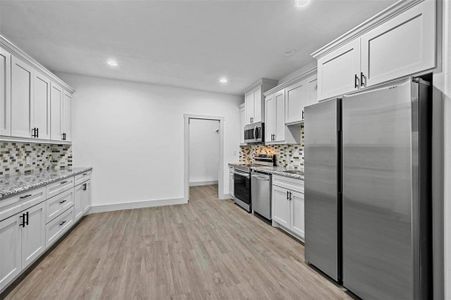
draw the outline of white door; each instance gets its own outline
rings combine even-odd
[[[317,72],[318,78],[318,98],[319,100],[341,95],[358,89],[360,85],[360,39],[355,39],[355,40],[328,54],[318,60],[317,64],[318,68]]]
[[[44,76],[38,73],[36,73],[33,79],[34,80],[33,85],[34,94],[32,104],[32,128],[37,130],[36,131],[37,138],[42,139],[50,139],[50,88],[51,84],[49,80]]]
[[[4,289],[21,271],[21,236],[19,224],[19,218],[16,214],[15,216],[11,217],[0,222],[0,252],[1,256],[0,263],[0,291]]]
[[[290,218],[291,205],[288,196],[288,190],[277,186],[273,185],[272,190],[272,194],[273,212],[272,219],[280,225],[288,229],[290,228],[291,221]]]
[[[0,48],[0,135],[4,135],[7,136],[11,135],[10,126],[10,107],[11,103],[10,92],[10,74],[11,54],[4,49]]]
[[[88,212],[91,205],[91,180],[87,180],[83,185],[83,189],[82,206],[83,215],[84,215]]]
[[[361,63],[363,75],[367,77],[363,79],[363,83],[369,86],[401,77],[436,67],[435,56],[435,1],[426,0],[378,27],[365,34],[361,38]]]
[[[22,269],[26,268],[29,265],[35,261],[45,250],[46,243],[45,238],[45,222],[46,218],[45,209],[45,204],[46,203],[42,202],[24,212],[25,224],[21,231],[22,247],[21,253],[22,261]]]
[[[261,122],[262,120],[262,116],[264,116],[264,105],[262,105],[262,100],[261,87],[259,87],[253,92],[254,104],[254,117],[253,122]]]
[[[50,132],[51,134],[51,139],[59,141],[62,140],[62,122],[61,124],[62,116],[62,89],[58,85],[52,84],[51,87],[51,112],[50,116],[51,122],[51,128]]]
[[[286,93],[286,117],[285,121],[287,124],[292,123],[300,122],[302,119],[303,102],[306,100],[307,96],[306,91],[305,82],[300,82],[290,86],[285,89]]]
[[[12,61],[11,95],[11,134],[15,137],[24,137],[28,138],[31,137],[31,116],[32,94],[32,90],[33,72],[30,66],[13,56]]]
[[[265,134],[265,143],[269,144],[275,140],[276,126],[276,113],[277,108],[276,105],[275,96],[274,95],[270,95],[265,98],[265,130],[264,128]]]
[[[296,234],[303,239],[304,239],[305,235],[305,221],[304,217],[305,213],[304,204],[304,194],[302,193],[297,192],[293,191],[290,191],[291,195],[288,196],[291,197],[292,210],[291,208],[292,213],[291,224],[291,230]]]
[[[246,116],[245,120],[245,124],[250,124],[254,122],[254,114],[255,108],[254,95],[253,91],[252,91],[245,94],[245,116]]]
[[[79,220],[83,215],[83,204],[84,198],[83,200],[84,194],[84,184],[79,184],[81,185],[76,186],[74,192],[74,214],[75,222]]]
[[[241,109],[240,107],[240,134],[240,144],[244,144],[244,135],[245,117],[245,110],[244,105]]]
[[[70,141],[71,141],[71,104],[72,96],[69,92],[65,91],[64,91],[62,95],[62,128],[63,140]]]
[[[281,142],[285,141],[285,95],[284,90],[281,91],[275,94],[276,110],[276,122],[275,141],[277,142]]]

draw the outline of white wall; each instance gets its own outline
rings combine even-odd
[[[224,117],[224,193],[228,194],[228,162],[238,160],[239,133],[239,105],[242,99],[237,96],[211,93],[172,87],[105,79],[61,73],[58,75],[76,89],[72,106],[73,128],[73,153],[75,166],[90,166],[94,167],[93,178],[93,206],[128,202],[171,199],[183,199],[184,193],[184,114],[209,115]]]
[[[195,185],[204,182],[211,182],[218,181],[219,159],[220,152],[219,146],[220,142],[219,137],[219,121],[198,119],[191,119],[189,125],[190,139],[190,166],[189,183]]]

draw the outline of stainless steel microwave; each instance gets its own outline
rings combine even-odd
[[[262,122],[258,122],[246,125],[245,124],[244,131],[244,142],[249,144],[254,143],[263,143],[264,141],[264,123]]]

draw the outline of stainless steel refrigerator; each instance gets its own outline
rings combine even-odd
[[[305,108],[305,252],[306,260],[358,296],[364,299],[429,299],[431,291],[431,172],[430,167],[431,151],[431,101],[429,84],[419,79],[406,79],[377,88]]]

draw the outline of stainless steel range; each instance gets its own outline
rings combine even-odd
[[[234,199],[235,203],[250,213],[252,211],[251,180],[251,168],[259,166],[275,166],[275,155],[264,155],[262,154],[254,157],[254,163],[250,164],[242,164],[234,165]]]

